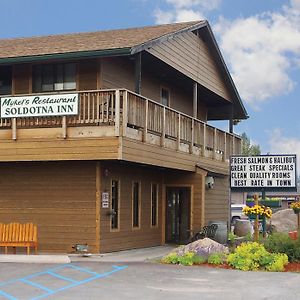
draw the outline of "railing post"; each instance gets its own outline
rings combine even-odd
[[[115,136],[119,136],[120,134],[120,90],[116,90],[115,95]]]
[[[191,139],[190,144],[189,151],[192,155],[193,151],[194,141],[194,119],[192,119],[191,130]]]
[[[167,108],[163,107],[162,125],[161,141],[161,146],[164,147],[165,145],[165,131],[166,115],[166,109]]]
[[[218,129],[214,128],[213,139],[213,159],[216,159],[217,153],[216,154],[217,148],[217,130]]]
[[[143,142],[147,142],[147,138],[148,126],[148,114],[149,108],[148,110],[149,104],[148,99],[146,99],[145,102],[145,114],[143,128]]]
[[[128,117],[128,91],[126,90],[123,94],[123,106],[122,119],[123,135],[124,136],[126,136],[127,131]]]
[[[66,139],[67,137],[67,120],[66,116],[63,116],[62,119],[62,133],[63,139]]]
[[[224,147],[223,160],[224,162],[227,158],[227,134],[228,133],[224,132]]]
[[[203,143],[202,152],[202,156],[205,157],[206,155],[206,129],[207,131],[206,127],[206,123],[204,123],[203,126]]]
[[[178,117],[178,125],[177,132],[178,130],[177,135],[177,150],[180,150],[181,136],[181,115],[179,112]]]
[[[15,140],[17,139],[17,125],[16,118],[13,118],[12,121],[12,139]]]

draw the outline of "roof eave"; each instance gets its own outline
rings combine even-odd
[[[206,26],[207,22],[206,20],[202,20],[204,21],[199,21],[199,22],[193,25],[188,26],[182,29],[164,35],[156,38],[152,40],[146,42],[135,46],[131,48],[131,54],[135,54],[149,48],[150,47],[152,47],[159,43],[166,41],[175,37],[180,34],[184,33],[185,32],[193,31]]]
[[[115,56],[131,55],[131,49],[132,48],[128,47],[126,48],[120,48],[100,50],[88,51],[72,52],[62,53],[48,54],[40,55],[26,56],[14,57],[0,58],[0,64],[26,63],[29,62],[37,61],[41,61],[63,59],[89,58],[92,57]]]

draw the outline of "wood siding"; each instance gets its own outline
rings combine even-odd
[[[0,161],[4,162],[7,161],[21,161],[66,160],[82,160],[105,159],[117,159],[119,156],[119,138],[98,138],[96,139],[79,139],[57,140],[38,139],[34,140],[19,140],[15,141],[11,140],[2,140],[0,144]]]
[[[156,57],[167,63],[187,76],[225,99],[230,101],[231,97],[216,63],[212,55],[210,50],[204,41],[191,32],[184,33],[174,38],[158,44],[147,50],[150,53]]]
[[[229,163],[210,159],[188,153],[181,152],[167,148],[159,147],[161,146],[147,144],[137,141],[131,140],[123,136],[122,149],[122,158],[123,160],[164,167],[188,171],[195,171],[197,164],[207,168],[219,169],[223,172],[228,172],[228,164]]]
[[[13,94],[27,94],[31,92],[32,90],[32,76],[31,71],[32,69],[30,64],[22,64],[20,65],[15,65],[13,68],[13,83],[12,87],[13,91],[12,90]]]
[[[126,88],[130,90],[135,90],[134,73],[134,60],[129,60],[128,58],[116,57],[111,58],[103,58],[101,61],[101,74],[102,88],[105,89]]]
[[[83,60],[79,62],[77,67],[78,69],[78,82],[77,89],[80,90],[94,90],[98,88],[97,85],[98,79],[99,61],[96,59],[91,59],[87,60]]]
[[[87,243],[92,246],[92,251],[95,251],[95,239],[96,235],[95,228],[95,178],[96,170],[94,162],[46,162],[40,163],[0,163],[0,223],[19,222],[21,223],[32,222],[38,225],[38,235],[39,251],[64,252],[71,252],[73,244],[80,243],[82,244]]]
[[[206,189],[205,202],[205,217],[207,225],[211,221],[222,221],[227,222],[229,218],[229,180],[228,176],[222,177],[218,177],[214,176],[214,189]]]
[[[111,180],[120,180],[120,217],[119,230],[112,231],[110,225],[111,219],[108,214],[109,209],[101,208],[101,213],[100,220],[101,224],[100,243],[100,253],[129,249],[154,246],[161,244],[161,229],[162,225],[161,214],[161,202],[162,174],[159,170],[135,165],[135,166],[122,163],[107,163],[103,162],[101,165],[102,171],[102,191],[109,191],[111,194]],[[132,228],[132,183],[136,181],[140,183],[141,193],[141,206],[140,229]],[[158,227],[151,227],[151,182],[159,184],[158,213]],[[104,174],[107,169],[107,176]]]

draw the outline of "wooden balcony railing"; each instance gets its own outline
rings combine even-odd
[[[220,130],[192,117],[127,90],[123,89],[119,90],[110,90],[82,91],[78,92],[79,96],[79,114],[75,116],[51,117],[43,117],[8,119],[0,119],[0,129],[12,129],[12,139],[17,139],[17,129],[34,128],[57,127],[62,127],[62,136],[67,139],[67,127],[94,126],[98,126],[100,131],[102,126],[114,126],[114,136],[126,136],[131,138],[140,140],[146,143],[153,143],[161,146],[216,159],[223,160],[228,159],[231,154],[240,154],[241,144],[241,140],[239,136]]]

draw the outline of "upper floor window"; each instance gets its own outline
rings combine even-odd
[[[161,88],[161,103],[166,106],[170,106],[170,94],[169,90],[165,88]]]
[[[0,69],[0,95],[7,95],[12,94],[12,67],[10,66],[1,66]]]
[[[37,65],[33,67],[33,92],[48,92],[55,91],[72,90],[76,89],[76,63],[67,63],[65,64],[51,64]]]

